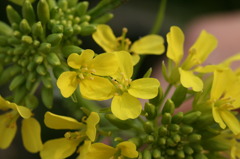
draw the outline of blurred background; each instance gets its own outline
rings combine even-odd
[[[175,25],[180,26],[185,33],[186,43],[186,51],[192,45],[202,29],[204,29],[216,36],[219,41],[219,46],[210,57],[207,63],[213,63],[218,62],[234,53],[240,52],[240,0],[194,0],[196,1],[188,0],[181,1],[177,0],[168,0],[164,21],[159,34],[165,38],[166,34],[169,30],[170,26]],[[116,36],[120,36],[123,26],[128,28],[127,36],[132,42],[143,36],[149,33],[155,21],[159,6],[160,0],[127,0],[124,4],[112,11],[114,18],[108,23],[113,29]],[[18,129],[18,132],[11,146],[6,150],[0,150],[0,159],[39,159],[38,155],[28,153],[22,146],[21,135]],[[160,71],[161,60],[165,56],[157,56],[151,55],[144,58],[143,64],[140,68],[140,73],[136,76],[141,77],[146,72],[149,67],[155,67],[154,76],[161,80]],[[16,9],[20,12],[20,7],[6,0],[0,0],[0,20],[8,23],[5,11],[7,4],[11,4]],[[98,52],[102,52],[101,48],[94,43],[91,37],[84,38],[82,47],[85,49],[90,48]],[[43,139],[44,141],[49,138],[54,138],[61,137],[63,133],[61,131],[49,130],[47,132],[43,130]],[[98,3],[101,0],[90,0],[90,8]],[[1,87],[0,94],[5,90]],[[59,111],[55,106],[56,112]],[[40,110],[44,112],[45,110]]]

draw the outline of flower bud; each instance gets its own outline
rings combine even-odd
[[[31,26],[34,22],[35,24],[36,18],[35,13],[31,3],[29,0],[25,0],[22,7],[22,14],[24,19],[26,19],[29,23]]]
[[[188,141],[191,142],[197,142],[201,140],[201,135],[200,134],[192,133],[194,134],[190,134],[188,137]]]
[[[11,24],[15,23],[18,24],[20,23],[21,19],[21,18],[17,11],[12,8],[12,6],[8,5],[6,9],[8,19]]]
[[[175,105],[176,108],[178,108],[185,100],[187,93],[188,89],[184,87],[180,84],[176,89],[171,99]]]
[[[196,155],[195,154],[194,159],[208,159],[204,154],[200,153]]]
[[[61,64],[60,60],[57,55],[58,54],[52,52],[47,55],[47,59],[50,64],[54,66],[57,66]]]
[[[21,32],[24,34],[29,34],[31,31],[31,29],[29,25],[27,20],[25,19],[23,19],[20,23],[19,27]]]
[[[183,134],[187,134],[192,133],[193,129],[191,126],[187,125],[181,125],[180,130]]]
[[[193,149],[189,146],[184,146],[184,148],[183,149],[186,154],[190,155],[194,153]]]
[[[151,120],[155,118],[157,114],[156,109],[156,107],[152,104],[147,102],[146,104],[145,102],[144,111],[146,114],[145,115],[147,119]]]
[[[161,151],[158,149],[154,149],[152,153],[153,158],[156,159],[160,159],[161,157]]]
[[[41,43],[39,49],[38,49],[40,52],[47,53],[49,52],[51,48],[51,44],[49,43],[43,42],[45,43]]]
[[[21,68],[19,66],[15,65],[4,69],[1,74],[0,79],[0,85],[5,84],[7,82],[9,82],[11,78],[21,71]]]
[[[66,45],[68,46],[64,46],[62,50],[64,56],[67,57],[72,53],[77,53],[79,54],[84,50],[79,47],[74,45]]]
[[[96,25],[93,25],[89,24],[91,25],[81,26],[82,30],[81,29],[80,35],[85,36],[91,35],[96,29]]]
[[[162,119],[161,123],[166,125],[171,123],[171,121],[172,117],[170,113],[165,113],[162,115]]]
[[[33,109],[37,107],[38,103],[38,98],[35,96],[31,94],[28,94],[25,98],[25,102],[27,107],[31,109]]]
[[[53,88],[51,87],[49,88],[43,87],[41,91],[41,98],[45,106],[49,109],[51,109],[53,105]]]
[[[161,125],[158,130],[158,135],[161,136],[166,136],[168,131],[166,127],[162,125]]]
[[[181,158],[184,159],[185,157],[185,155],[183,151],[181,150],[180,150],[176,152],[177,157],[181,159]]]
[[[19,75],[15,77],[14,77],[10,84],[9,89],[12,91],[16,88],[24,83],[26,78],[25,77],[24,75]]]
[[[181,123],[181,122],[183,118],[183,112],[179,112],[173,116],[172,119],[172,123],[178,124]]]
[[[116,117],[112,114],[106,114],[105,116],[107,120],[115,126],[119,128],[120,129],[126,130],[132,128],[131,123],[132,125],[132,121],[130,119],[126,120],[121,120]]]
[[[153,143],[155,140],[154,136],[152,135],[147,135],[145,139],[145,142],[149,144]]]
[[[173,114],[175,108],[174,104],[171,99],[168,99],[165,104],[162,110],[162,114],[167,113]]]
[[[47,36],[47,42],[51,44],[52,46],[56,46],[59,45],[62,39],[63,35],[62,33],[53,33],[55,34],[51,34]]]
[[[143,159],[152,159],[152,156],[150,150],[146,150],[146,148],[143,152],[143,153],[142,157],[143,155]]]
[[[185,124],[190,124],[194,122],[201,116],[201,112],[199,111],[194,111],[186,114],[184,114],[182,122]]]
[[[115,16],[111,13],[107,13],[102,16],[98,18],[93,21],[92,22],[92,23],[97,24],[105,24],[106,23],[114,17]]]
[[[13,31],[11,27],[5,23],[0,21],[0,35],[11,35]]]
[[[38,65],[36,69],[37,73],[41,75],[46,75],[47,71],[45,67],[42,65]]]
[[[166,138],[164,137],[162,137],[158,139],[158,144],[161,145],[165,145],[166,143]]]
[[[50,18],[50,13],[48,3],[47,4],[46,0],[40,0],[37,5],[37,13],[39,20],[43,23],[41,24],[46,24],[47,22]]]
[[[83,16],[86,12],[88,8],[89,3],[86,1],[85,1],[78,3],[78,5],[76,7],[77,14],[79,17]]]
[[[149,100],[149,102],[156,106],[157,107],[160,105],[163,98],[163,92],[162,87],[160,87],[158,88],[158,92],[157,96]]]
[[[148,121],[147,120],[144,124],[144,129],[146,133],[150,134],[154,131],[154,127],[152,122]]]
[[[44,35],[42,23],[40,22],[36,22],[38,23],[34,23],[32,27],[32,32],[33,36],[38,37],[42,40]]]
[[[47,88],[52,88],[52,80],[50,76],[46,75],[47,76],[42,76],[41,79],[43,83],[43,85]]]

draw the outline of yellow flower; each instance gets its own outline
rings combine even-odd
[[[32,115],[31,111],[27,108],[23,106],[19,106],[14,103],[11,103],[0,96],[0,110],[7,111],[9,111],[1,115],[0,116],[0,147],[1,149],[5,149],[9,147],[12,141],[15,136],[17,129],[17,125],[16,123],[19,117],[23,117],[21,131],[24,146],[29,152],[34,153],[39,152],[42,148],[42,143],[40,133],[41,130],[40,125],[37,120],[31,117]]]
[[[212,51],[216,48],[217,44],[217,40],[214,36],[203,30],[200,35],[196,41],[191,47],[189,50],[189,53],[186,59],[180,64],[182,60],[184,53],[184,35],[181,29],[176,26],[171,26],[170,31],[167,35],[168,48],[167,51],[167,57],[172,60],[175,64],[176,65],[174,66],[179,68],[180,80],[181,84],[185,87],[188,88],[192,87],[193,90],[197,92],[202,90],[203,86],[203,83],[201,79],[192,72],[194,72],[193,68],[203,63],[207,58]]]
[[[67,129],[74,130],[74,132],[66,132],[63,138],[61,138],[50,140],[45,143],[44,143],[42,151],[40,151],[40,155],[42,159],[59,159],[66,158],[73,154],[76,150],[77,146],[83,141],[85,140],[89,140],[94,141],[96,137],[96,126],[100,120],[99,115],[95,112],[91,112],[91,113],[87,119],[82,122],[78,122],[78,121],[70,117],[63,116],[54,114],[49,112],[46,112],[45,116],[44,121],[47,127],[54,129]]]
[[[73,53],[69,56],[67,61],[69,66],[76,70],[72,71],[67,71],[62,73],[59,77],[57,81],[57,85],[61,92],[64,97],[70,97],[77,88],[80,84],[80,91],[83,97],[87,98],[90,97],[95,100],[103,100],[108,99],[112,97],[112,92],[113,86],[110,81],[106,78],[101,76],[108,76],[114,74],[117,70],[118,66],[116,65],[117,61],[115,55],[112,53],[105,53],[98,55],[94,58],[94,52],[91,50],[84,50],[80,55]]]
[[[93,38],[97,44],[101,46],[106,52],[122,51],[126,51],[132,53],[132,55],[133,63],[136,64],[139,60],[140,59],[139,55],[148,54],[161,55],[164,51],[164,44],[163,46],[164,41],[162,37],[158,35],[153,34],[145,36],[136,41],[130,46],[131,42],[130,40],[125,37],[127,32],[126,28],[123,29],[123,33],[121,37],[117,38],[114,34],[111,28],[107,25],[102,24],[97,26],[97,29],[95,33],[93,33]]]
[[[230,144],[231,142],[231,152],[230,150],[231,159],[239,159],[240,157],[240,143],[239,142],[240,136],[236,136],[231,140]]]
[[[97,143],[91,144],[91,142],[89,141],[85,141],[83,146],[81,146],[79,150],[80,154],[77,159],[107,159],[122,158],[126,157],[130,158],[134,158],[138,157],[138,153],[136,150],[136,146],[132,142],[126,141],[119,143],[116,147],[116,148],[106,145],[102,143]]]
[[[234,72],[230,69],[226,70],[218,70],[214,71],[214,75],[212,87],[211,89],[210,100],[212,107],[212,111],[214,120],[218,123],[221,128],[225,129],[227,125],[231,131],[236,135],[240,133],[240,124],[238,120],[235,116],[231,111],[240,107],[240,81],[239,79]]]
[[[158,88],[160,84],[158,80],[153,78],[145,78],[137,79],[132,81],[131,77],[133,73],[133,66],[130,54],[124,51],[115,52],[115,53],[118,58],[119,62],[119,69],[115,75],[113,76],[112,83],[114,84],[115,88],[115,95],[113,98],[111,106],[112,113],[118,118],[123,120],[131,118],[133,119],[138,117],[140,115],[142,108],[140,101],[136,98],[149,99],[154,98],[158,93]]]

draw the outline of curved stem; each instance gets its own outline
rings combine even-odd
[[[150,32],[152,34],[157,34],[159,31],[162,25],[164,18],[166,8],[167,0],[161,0],[159,7],[159,8],[155,22],[153,27]]]

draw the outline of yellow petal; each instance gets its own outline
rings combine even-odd
[[[72,155],[76,150],[77,146],[79,143],[79,141],[73,140],[69,140],[65,138],[60,138],[56,139],[50,140],[45,143],[44,142],[43,148],[40,152],[41,159],[63,159],[68,157]]]
[[[168,46],[167,53],[167,57],[172,60],[177,64],[175,65],[179,65],[179,64],[183,56],[184,52],[183,48],[184,40],[184,35],[182,31],[179,27],[175,26],[173,26],[170,28],[170,32],[167,35],[167,40]]]
[[[4,110],[12,109],[12,107],[15,107],[13,106],[9,106],[14,104],[12,103],[11,103],[3,98],[4,97],[0,96],[0,110],[6,111]]]
[[[182,67],[188,69],[186,68],[191,68],[196,65],[198,65],[204,62],[212,51],[217,47],[217,40],[213,35],[209,33],[204,30],[203,30],[200,35],[196,41],[192,46],[189,51],[189,55],[188,56],[184,62]]]
[[[17,129],[16,121],[10,121],[13,119],[9,118],[10,117],[8,116],[12,114],[7,113],[3,115],[0,115],[0,149],[5,149],[9,147],[12,142],[13,138],[14,139]]]
[[[180,77],[180,81],[183,86],[187,88],[192,88],[193,90],[193,91],[197,92],[202,91],[203,87],[203,83],[201,79],[195,75],[194,75],[192,71],[187,71],[180,68],[179,69]]]
[[[136,150],[136,145],[134,143],[127,141],[125,141],[120,143],[117,145],[117,149],[118,147],[121,151],[121,155],[127,157],[131,158],[135,158],[138,157],[138,152]]]
[[[117,62],[117,58],[114,53],[105,53],[101,54],[97,56],[93,59],[91,63],[92,67],[96,72],[94,74],[103,76],[107,76],[112,75],[117,71],[118,67]]]
[[[117,73],[123,74],[125,78],[126,79],[130,79],[133,73],[133,63],[132,58],[130,54],[131,53],[129,53],[125,51],[119,51],[114,53],[116,54],[119,64],[119,69],[121,70]]]
[[[57,85],[61,92],[62,96],[66,98],[72,95],[73,93],[76,89],[78,85],[78,82],[76,76],[77,78],[77,73],[73,71],[66,71],[68,72],[63,72],[59,77],[57,80]]]
[[[36,153],[40,151],[41,150],[43,145],[42,146],[41,133],[41,128],[39,123],[36,119],[32,118],[28,118],[30,119],[26,119],[22,120],[22,126],[21,130],[23,142],[24,147],[30,152],[32,153]]]
[[[220,64],[228,67],[232,64],[232,63],[236,61],[240,61],[240,54],[238,54],[240,53],[236,54],[230,57]]]
[[[116,153],[116,149],[110,146],[106,145],[102,143],[96,143],[91,145],[86,159],[109,159]]]
[[[132,57],[133,65],[136,65],[140,60],[140,56],[137,54],[132,54]]]
[[[98,25],[97,28],[96,32],[94,32],[92,36],[95,42],[100,46],[107,52],[112,52],[116,50],[117,50],[118,46],[118,42],[117,39],[114,34],[111,28],[107,25]]]
[[[141,113],[142,107],[140,101],[136,98],[127,93],[123,93],[123,94],[119,96],[115,96],[112,101],[111,108],[113,114],[118,118],[122,120],[125,120],[130,118],[133,119],[137,118]]]
[[[150,99],[156,97],[158,93],[158,88],[160,85],[159,81],[157,79],[153,78],[140,78],[142,79],[138,79],[131,82],[128,91],[129,94],[135,97],[145,99]]]
[[[159,55],[163,53],[164,51],[164,40],[161,36],[153,34],[152,35],[148,35],[143,37],[136,41],[135,41],[131,47],[130,51],[139,54],[152,54]]]
[[[107,79],[102,77],[94,76],[94,79],[85,79],[81,81],[80,86],[80,91],[83,97],[88,99],[95,100],[104,100],[112,98],[114,93],[115,88],[114,87],[112,83]]]
[[[79,147],[78,151],[79,153],[78,157],[75,159],[88,159],[88,153],[91,146],[91,141],[89,140],[85,140],[83,145]]]
[[[70,117],[58,115],[54,114],[50,112],[46,112],[44,118],[44,122],[47,127],[54,129],[70,129],[74,130],[74,129],[78,130],[76,129],[80,129],[85,125],[81,123],[74,119]]]
[[[221,110],[220,113],[220,117],[221,115],[222,119],[232,132],[236,135],[240,134],[240,125],[239,121],[230,111],[226,110]]]
[[[16,109],[21,117],[25,118],[26,119],[31,117],[32,115],[31,110],[26,107],[22,106],[19,106],[15,104]]]
[[[221,128],[224,129],[226,128],[226,125],[222,119],[222,117],[221,117],[219,112],[219,108],[218,108],[214,106],[212,106],[212,110],[214,121],[218,123]]]
[[[90,140],[93,141],[95,140],[96,134],[96,126],[99,122],[100,121],[100,117],[99,117],[98,113],[94,112],[91,112],[91,113],[86,121],[87,125],[87,128],[86,133]]]

